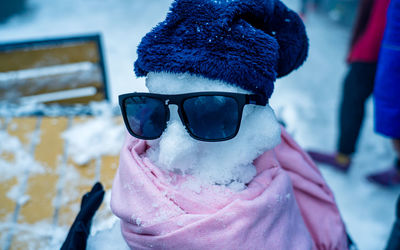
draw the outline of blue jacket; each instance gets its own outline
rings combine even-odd
[[[391,0],[387,14],[387,22],[381,48],[375,82],[374,94],[375,116],[375,130],[379,133],[383,134],[392,138],[400,138],[400,0]]]

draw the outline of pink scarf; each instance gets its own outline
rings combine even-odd
[[[113,183],[111,205],[113,213],[120,218],[123,237],[132,249],[300,249],[347,249],[345,231],[331,192],[325,183],[316,167],[283,129],[282,136],[282,143],[273,150],[266,152],[254,161],[258,174],[248,185],[247,189],[236,193],[223,186],[213,186],[193,187],[192,177],[184,177],[165,172],[154,166],[144,154],[148,146],[145,141],[138,140],[128,135],[121,152],[120,165]]]

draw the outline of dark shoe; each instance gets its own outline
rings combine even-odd
[[[369,181],[388,187],[394,186],[400,184],[400,174],[398,170],[394,167],[391,167],[391,168],[378,172],[368,175],[367,178]]]
[[[312,151],[308,151],[308,153],[313,160],[317,162],[326,164],[338,170],[343,172],[347,172],[349,169],[351,162],[351,160],[349,156],[338,153],[329,154]]]

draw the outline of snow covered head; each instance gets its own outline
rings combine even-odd
[[[244,106],[240,128],[238,133],[233,139],[217,142],[206,142],[193,139],[186,130],[180,119],[175,105],[170,105],[170,119],[166,129],[159,139],[147,141],[151,148],[147,152],[150,159],[163,169],[196,176],[201,183],[226,185],[235,190],[240,190],[244,188],[246,183],[250,182],[257,172],[252,162],[264,152],[273,148],[280,143],[280,127],[270,106],[248,105]],[[212,80],[199,76],[189,74],[163,73],[149,72],[145,84],[151,93],[164,94],[179,94],[195,92],[210,91],[228,92],[249,94],[249,91],[218,80]]]
[[[308,50],[308,40],[303,23],[297,14],[288,8],[278,0],[175,0],[165,20],[159,24],[143,38],[137,50],[138,58],[135,64],[135,72],[138,77],[145,76],[150,72],[189,73],[202,76],[213,80],[219,80],[265,96],[269,98],[273,91],[274,82],[277,77],[284,76],[300,66],[306,58]]]
[[[219,91],[262,95],[267,98],[271,96],[274,82],[277,76],[284,76],[302,64],[307,54],[308,42],[303,23],[296,13],[290,10],[278,0],[175,0],[165,21],[162,22],[143,38],[138,48],[138,58],[135,64],[135,72],[137,76],[147,76],[146,84],[150,92],[162,94],[178,94],[205,91]],[[147,142],[151,145],[147,155],[162,168],[196,176],[202,181],[226,185],[239,190],[255,176],[256,171],[252,161],[266,151],[275,147],[280,141],[280,127],[271,108],[268,106],[245,105],[239,132],[232,140],[217,142],[209,142],[197,141],[189,136],[179,118],[176,110],[172,110],[170,120],[166,129],[159,139]]]

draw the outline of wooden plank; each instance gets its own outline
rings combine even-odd
[[[0,220],[1,222],[10,221],[12,215],[14,211],[16,204],[16,202],[7,197],[7,193],[10,191],[12,187],[18,184],[17,180],[16,178],[12,178],[12,179],[0,182],[0,205],[1,203],[0,210]]]
[[[98,65],[94,65],[92,69],[73,72],[61,72],[55,75],[38,76],[33,76],[29,78],[15,78],[11,77],[6,79],[0,80],[0,98],[8,101],[12,101],[12,99],[24,96],[28,96],[46,93],[72,89],[88,87],[94,87],[99,89],[104,88],[103,80],[101,71]]]
[[[103,156],[101,162],[100,181],[103,185],[105,190],[107,190],[111,189],[114,177],[118,167],[119,161],[119,156]]]
[[[111,190],[114,178],[119,165],[119,155],[106,155],[101,158],[100,173],[100,181],[103,185],[105,191],[108,192]],[[96,222],[106,221],[107,220],[114,216],[111,211],[108,203],[104,200],[97,213],[95,217]],[[118,125],[123,123],[122,117],[113,118]],[[123,142],[121,139],[121,146]],[[103,198],[107,199],[107,197]]]
[[[11,222],[12,220],[12,216],[14,212],[16,205],[16,201],[12,200],[7,197],[7,194],[13,186],[17,185],[17,180],[16,178],[12,178],[12,179],[5,181],[0,182],[0,222],[3,223]],[[9,227],[5,227],[5,228],[0,229],[0,248],[4,245],[9,231]]]
[[[101,160],[100,181],[102,184],[106,192],[110,192],[111,190],[115,174],[118,168],[119,158],[119,156],[102,156]],[[96,214],[94,223],[100,223],[106,221],[115,215],[113,215],[109,206],[109,205],[106,200],[109,197],[105,196],[103,202],[100,207]]]
[[[21,142],[25,149],[25,150],[29,150],[30,143],[32,138],[31,137],[36,127],[37,119],[37,117],[19,117],[11,120],[7,127],[7,131],[9,135],[17,137]]]
[[[74,165],[80,173],[80,176],[85,177],[80,179],[81,184],[78,188],[80,196],[76,200],[71,202],[60,210],[60,225],[71,225],[79,210],[82,195],[90,190],[93,184],[93,181],[90,185],[83,183],[85,179],[89,178],[94,179],[94,174],[96,173],[90,172],[89,176],[81,171],[89,171],[90,169],[94,170],[96,161],[94,160],[89,163],[89,166],[77,166],[75,163]],[[112,156],[110,155],[101,157],[100,170],[100,181],[103,185],[105,190],[110,190],[113,182],[114,176],[118,167],[119,156]],[[103,202],[96,214],[96,220],[104,221],[108,219],[113,216],[109,207],[106,206],[106,202]],[[120,117],[115,119],[117,123],[122,123],[122,119]],[[74,185],[67,184],[65,188],[70,188]],[[62,190],[66,192],[66,189]],[[71,189],[69,192],[73,192]]]
[[[98,92],[97,94],[90,96],[75,98],[61,100],[57,101],[57,103],[62,104],[77,104],[75,103],[83,104],[87,104],[94,101],[101,101],[105,100],[106,95],[105,97],[104,89],[101,90],[104,92]],[[52,103],[56,103],[54,102],[48,102],[49,104]]]
[[[70,226],[75,218],[80,209],[81,198],[84,194],[90,190],[94,183],[95,177],[96,164],[96,160],[92,160],[88,163],[83,165],[79,165],[74,162],[71,157],[68,157],[68,166],[65,172],[65,179],[64,186],[62,192],[62,196],[64,201],[59,211],[59,219],[58,224],[64,226]],[[72,126],[85,122],[89,121],[93,117],[77,117],[73,119]],[[68,176],[74,177],[69,179]]]
[[[82,165],[78,165],[71,160],[69,160],[67,164],[71,166],[66,171],[74,171],[76,178],[72,179],[67,179],[64,187],[62,192],[62,196],[64,201],[59,211],[59,216],[58,225],[65,226],[71,226],[76,216],[80,209],[80,205],[82,196],[91,189],[94,183],[95,173],[95,169],[96,165],[95,160],[93,160],[86,164]],[[65,175],[69,175],[66,172]]]
[[[10,250],[14,250],[39,249],[45,249],[49,246],[50,242],[49,238],[45,236],[40,236],[30,231],[22,231],[15,233],[18,235],[23,235],[18,237],[13,237],[12,242],[10,248]]]
[[[1,122],[0,128],[2,132],[6,131],[10,136],[14,136],[18,138],[21,143],[23,148],[28,152],[32,141],[31,135],[35,131],[37,122],[37,118],[15,118],[10,121],[6,127],[5,118],[0,118]],[[13,176],[13,178],[6,180],[0,181],[0,222],[12,222],[12,218],[16,205],[15,201],[7,197],[7,193],[16,185],[21,185],[21,183],[18,183],[17,178]],[[11,152],[1,152],[0,158],[3,160],[11,163],[15,161],[15,155]],[[5,227],[0,232],[0,242],[1,246],[4,246],[9,232],[9,228]]]
[[[104,185],[104,189],[107,190],[111,189],[114,177],[118,168],[119,164],[119,155],[108,155],[102,157],[100,173],[100,180],[103,185]],[[114,122],[119,125],[123,124],[123,120],[121,116],[119,116],[114,118]],[[121,147],[123,143],[123,139],[121,139]]]
[[[17,102],[21,97],[32,96],[43,94],[55,93],[66,90],[79,90],[79,88],[94,87],[95,89],[95,94],[82,97],[74,98],[69,98],[64,94],[63,99],[57,101],[47,102],[44,103],[50,103],[54,102],[61,103],[88,103],[89,101],[104,100],[106,95],[103,83],[99,82],[89,82],[76,86],[72,85],[70,86],[67,84],[58,86],[59,88],[57,89],[53,87],[46,86],[42,86],[34,83],[16,87],[9,91],[5,86],[4,88],[0,87],[0,99],[5,100],[9,102]],[[55,85],[58,84],[54,81]]]
[[[25,205],[21,207],[20,215],[18,219],[18,223],[25,223],[32,224],[41,221],[46,221],[51,222],[53,217],[54,210],[53,201],[55,199],[57,192],[57,182],[59,177],[57,171],[59,165],[64,151],[64,142],[60,135],[66,128],[68,122],[66,117],[43,117],[40,129],[40,141],[37,146],[34,154],[35,160],[41,164],[46,168],[46,172],[42,174],[30,175],[27,185],[27,190],[26,194],[30,196],[30,200]]]
[[[9,135],[18,138],[22,144],[25,150],[29,153],[29,147],[31,143],[31,136],[34,131],[36,127],[37,119],[28,117],[29,118],[15,118],[9,122],[6,130]],[[0,181],[0,221],[4,221],[9,220],[11,215],[14,211],[16,205],[15,201],[7,197],[7,193],[11,190],[11,188],[18,184],[17,177],[12,178],[7,180]],[[15,158],[13,152],[2,152],[0,158],[5,161],[11,163],[15,162]]]
[[[53,45],[41,46],[36,48],[30,49],[25,48],[25,49],[9,51],[4,51],[0,52],[0,72],[12,71],[25,69],[72,63],[87,61],[92,62],[98,62],[99,60],[98,45],[93,41],[88,42],[77,42],[73,44],[59,45]]]

